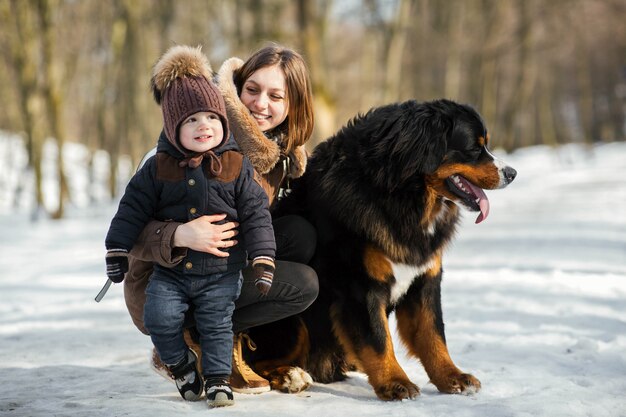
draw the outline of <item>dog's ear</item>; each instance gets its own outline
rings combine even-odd
[[[452,119],[443,108],[427,103],[418,103],[414,101],[408,101],[376,108],[369,112],[356,127],[361,138],[360,159],[363,163],[362,167],[376,186],[392,191],[401,188],[409,181],[418,176],[432,173],[440,166],[446,152],[447,136],[452,132]]]
[[[398,174],[394,181],[396,181],[396,187],[401,187],[416,176],[431,174],[441,165],[447,149],[447,139],[453,129],[453,122],[446,109],[438,106],[410,101],[403,104],[402,118],[397,122],[401,125],[398,133],[389,150],[389,163],[398,164]]]
[[[411,166],[414,171],[423,174],[432,174],[441,164],[447,149],[447,139],[453,129],[453,121],[449,114],[440,108],[426,104],[422,105],[415,103],[411,103],[412,105],[407,107],[407,111],[403,118],[400,140],[398,142],[398,146],[409,148],[413,156]]]

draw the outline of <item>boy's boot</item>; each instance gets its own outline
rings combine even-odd
[[[207,404],[210,408],[234,405],[234,399],[233,392],[228,382],[228,377],[212,377],[206,376],[206,398]]]
[[[197,365],[197,356],[193,350],[189,349],[185,358],[179,363],[169,368],[175,380],[175,383],[181,396],[186,400],[191,401],[195,401],[199,400],[203,392],[203,380]]]
[[[269,381],[256,374],[247,364],[244,359],[242,350],[244,342],[251,351],[256,350],[256,346],[247,334],[243,333],[239,333],[234,336],[232,367],[232,372],[230,376],[230,384],[233,391],[246,394],[255,394],[270,391],[270,385]]]

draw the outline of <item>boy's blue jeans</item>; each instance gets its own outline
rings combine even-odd
[[[202,352],[202,367],[204,375],[217,376],[230,375],[233,344],[232,317],[235,302],[241,290],[242,278],[241,272],[209,275],[204,277],[176,277],[171,274],[160,274],[157,270],[150,280],[146,289],[146,302],[144,308],[144,323],[163,362],[169,366],[177,364],[186,357],[188,349],[183,336],[183,325],[186,311],[193,305],[196,326],[200,336],[200,344]]]

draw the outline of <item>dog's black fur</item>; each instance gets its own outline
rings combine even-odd
[[[344,379],[347,371],[355,369],[365,372],[377,395],[384,400],[414,398],[419,392],[418,387],[410,381],[396,360],[387,318],[395,310],[399,333],[411,355],[421,360],[432,382],[442,392],[476,391],[481,387],[478,379],[459,370],[450,358],[446,346],[440,296],[443,251],[453,237],[459,218],[459,204],[471,211],[481,211],[477,223],[488,215],[488,203],[482,189],[503,188],[515,178],[515,170],[494,159],[487,149],[488,133],[480,115],[471,107],[445,100],[421,103],[411,101],[379,107],[355,118],[335,135],[317,147],[309,160],[305,175],[293,183],[293,191],[280,202],[275,215],[298,214],[309,220],[318,232],[318,246],[311,265],[319,275],[320,293],[314,304],[301,315],[251,330],[258,349],[248,360],[277,389],[288,390],[289,371],[301,366],[317,381],[325,383]],[[412,273],[397,273],[400,264]]]

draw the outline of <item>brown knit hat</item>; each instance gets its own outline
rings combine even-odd
[[[178,135],[178,129],[181,123],[189,116],[197,112],[213,112],[219,116],[223,126],[224,136],[219,146],[228,139],[229,131],[224,101],[222,96],[212,81],[212,71],[208,59],[201,51],[201,46],[195,47],[180,45],[170,48],[157,62],[152,70],[151,89],[155,99],[162,109],[165,133],[169,141],[186,156],[194,156],[181,146]]]

